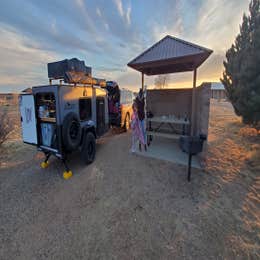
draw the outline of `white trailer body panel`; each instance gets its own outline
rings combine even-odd
[[[20,107],[21,119],[22,133],[22,137],[24,142],[37,145],[37,135],[36,122],[35,107],[34,96],[32,95],[21,95],[20,98]]]

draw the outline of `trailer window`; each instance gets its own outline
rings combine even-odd
[[[83,99],[79,99],[79,109],[80,119],[81,121],[90,120],[91,118],[92,112],[91,103],[91,99],[89,98],[81,98]]]

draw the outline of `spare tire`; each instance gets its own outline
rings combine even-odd
[[[81,140],[81,134],[82,130],[81,129],[80,122],[79,118],[76,113],[72,112],[69,112],[65,117],[63,121],[62,130],[62,134],[63,144],[66,151],[71,151],[75,150],[79,147]]]

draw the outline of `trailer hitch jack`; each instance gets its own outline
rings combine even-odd
[[[51,154],[49,153],[46,154],[45,152],[45,155],[46,157],[44,161],[42,162],[41,163],[41,168],[43,169],[47,168],[49,164],[48,160]]]
[[[65,171],[63,173],[63,177],[66,181],[67,180],[73,176],[72,172],[69,168],[65,158],[64,159],[63,157],[62,162],[65,168]],[[48,167],[49,165],[49,161],[48,161],[51,155],[51,153],[45,153],[45,159],[42,163],[41,161],[41,168],[44,169]]]
[[[66,170],[63,172],[63,177],[66,181],[67,180],[73,176],[71,175],[73,175],[71,170],[69,168],[65,159],[62,159],[62,161],[64,165]]]

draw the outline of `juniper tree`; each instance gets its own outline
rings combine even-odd
[[[237,115],[242,116],[244,123],[251,123],[255,125],[260,121],[260,0],[251,0],[249,7],[249,15],[244,14],[241,26],[240,27],[240,31],[230,49],[226,53],[226,61],[224,61],[224,67],[225,69],[221,81],[226,89],[227,95],[232,104]]]

